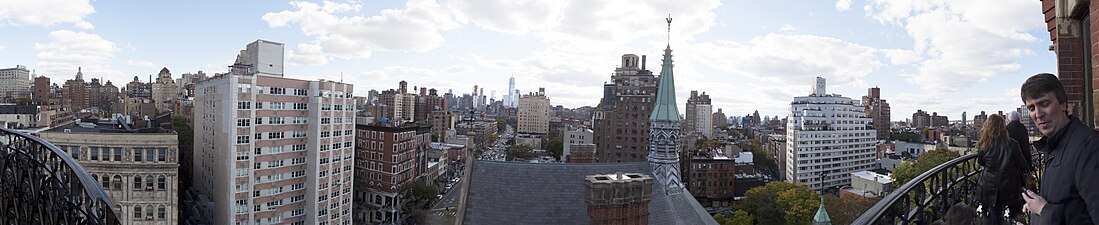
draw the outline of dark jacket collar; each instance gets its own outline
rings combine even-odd
[[[1068,115],[1069,120],[1067,124],[1058,131],[1052,136],[1045,136],[1039,140],[1032,143],[1039,149],[1048,152],[1056,149],[1062,138],[1063,139],[1070,127],[1074,126],[1081,123],[1075,115]]]

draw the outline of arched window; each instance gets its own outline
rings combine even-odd
[[[135,220],[137,220],[141,219],[142,214],[142,210],[141,206],[137,205],[136,204],[133,208],[134,216]]]
[[[149,219],[152,219],[153,217],[153,213],[154,213],[153,209],[151,205],[146,205],[148,206],[145,206],[146,217]]]
[[[160,219],[165,219],[166,215],[166,207],[163,205],[159,205],[157,211],[157,217]]]
[[[121,191],[122,189],[122,177],[119,175],[115,175],[112,180],[112,189],[110,190],[117,191]]]
[[[157,186],[158,190],[165,190],[166,188],[166,178],[164,175],[160,175],[157,179]]]
[[[142,182],[142,177],[138,175],[135,175],[133,181],[133,188],[134,190],[138,190],[142,189],[142,185],[143,181]]]
[[[154,184],[153,183],[154,181],[152,176],[147,175],[145,178],[145,184],[146,190],[152,190]]]

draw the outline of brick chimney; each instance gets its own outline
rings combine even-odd
[[[591,224],[648,224],[649,210],[648,205],[652,197],[653,178],[647,175],[636,173],[618,173],[614,174],[603,174],[589,175],[585,177],[585,199]]]

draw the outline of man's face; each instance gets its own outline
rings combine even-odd
[[[1028,98],[1023,101],[1029,111],[1029,116],[1036,125],[1041,133],[1045,136],[1051,136],[1065,126],[1069,120],[1066,113],[1067,109],[1067,105],[1057,100],[1056,95],[1052,92],[1048,92],[1036,98]]]

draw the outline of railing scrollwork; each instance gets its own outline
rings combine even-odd
[[[895,190],[873,206],[853,222],[853,224],[927,224],[942,217],[952,205],[959,203],[965,203],[971,206],[976,206],[977,180],[978,175],[984,169],[977,163],[977,154],[972,154],[953,159],[940,165],[918,176]]]
[[[117,217],[118,213],[109,197],[101,187],[77,161],[56,146],[38,137],[22,132],[0,128],[0,224],[26,224],[30,225],[49,224],[113,225],[120,223]]]

